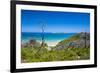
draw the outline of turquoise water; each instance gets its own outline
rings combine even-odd
[[[54,46],[55,45],[62,40],[66,39],[76,34],[77,33],[44,33],[45,44],[46,43],[50,46]],[[21,37],[22,43],[28,42],[30,39],[34,39],[39,42],[41,43],[42,36],[44,34],[41,33],[32,33],[26,32],[22,32]]]

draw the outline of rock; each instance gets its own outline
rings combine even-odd
[[[81,33],[80,33],[76,35],[75,36],[74,38],[74,36],[68,39],[66,39],[57,44],[57,47],[56,45],[55,49],[60,50],[60,49],[64,49],[67,48],[65,49],[70,48],[87,48],[88,47],[89,49],[90,45],[90,33],[83,32]],[[76,39],[71,41],[71,39],[75,38],[76,36],[79,38]],[[70,39],[70,42],[67,41],[68,40]],[[62,42],[63,44],[61,44]],[[65,43],[63,43],[63,42],[64,42]],[[65,40],[66,40],[66,41],[65,41]]]
[[[40,47],[42,45],[40,43],[33,39],[29,40],[28,42],[24,43],[21,44],[21,47],[24,48],[29,48],[36,47]]]

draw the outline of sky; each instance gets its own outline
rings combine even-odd
[[[45,32],[60,33],[73,33],[86,32],[90,32],[90,15],[89,13],[77,12],[60,12],[56,11],[58,12],[54,11],[45,11],[29,10],[21,10],[21,24],[22,32],[41,32],[41,28],[43,24]]]

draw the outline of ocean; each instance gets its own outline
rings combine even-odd
[[[69,38],[77,33],[45,33],[47,32],[43,33],[45,34],[39,33],[25,32],[22,32],[21,35],[21,39],[22,43],[26,43],[27,42],[31,39],[35,39],[37,41],[41,43],[42,35],[44,35],[45,44],[46,42],[48,46],[54,46],[59,42],[65,39]]]

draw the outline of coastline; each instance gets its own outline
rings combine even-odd
[[[65,33],[67,34],[63,33],[45,33],[44,36],[45,37],[44,41],[47,45],[52,47],[57,45],[59,42],[63,40],[71,37],[75,35],[77,33],[67,33],[69,34]],[[22,41],[21,39],[22,44],[29,42],[31,40],[35,40],[40,43],[41,43],[42,39],[41,41],[41,33],[23,33],[22,36]]]

